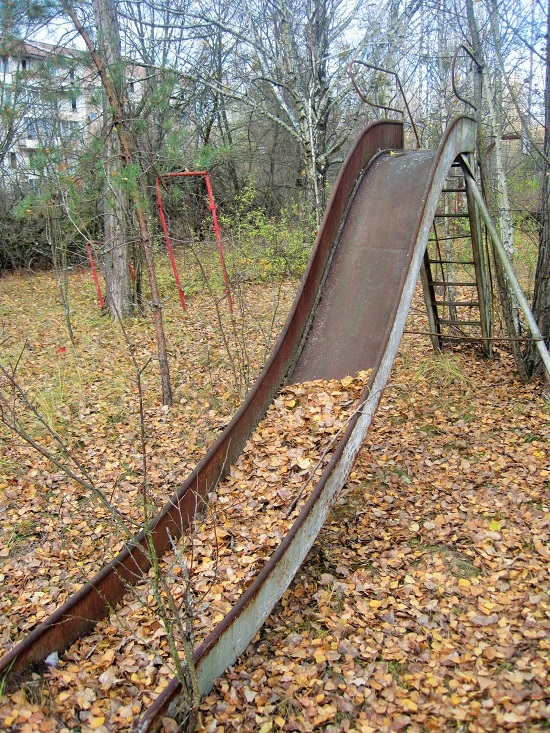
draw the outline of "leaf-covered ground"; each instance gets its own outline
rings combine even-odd
[[[203,716],[205,730],[278,730],[377,731],[400,730],[531,731],[548,729],[550,717],[550,591],[548,573],[550,557],[549,420],[535,387],[527,388],[514,381],[510,360],[501,356],[490,363],[465,353],[443,360],[428,357],[407,338],[368,441],[362,451],[351,478],[312,552],[276,611],[247,653],[204,701]]]
[[[549,414],[536,385],[524,387],[515,379],[510,358],[502,351],[490,362],[467,350],[436,357],[423,337],[406,336],[368,441],[327,524],[302,569],[255,642],[203,702],[200,727],[208,731],[330,730],[359,731],[409,730],[532,731],[548,728],[550,655],[549,524]],[[77,354],[69,348],[51,276],[5,278],[0,282],[5,361],[29,340],[17,372],[49,422],[66,439],[102,490],[130,520],[141,521],[139,426],[132,369],[118,329],[96,314],[87,273],[76,273],[72,281]],[[125,531],[114,532],[109,511],[7,433],[2,433],[0,475],[2,584],[0,640],[5,651],[106,561],[124,540]],[[155,614],[138,598],[68,653],[51,675],[0,701],[0,725],[15,733],[39,730],[124,731],[167,681],[171,669],[164,653],[165,635]],[[237,573],[246,583],[278,541],[270,528],[315,465],[314,452],[323,453],[321,443],[289,446],[265,426],[257,432],[246,458],[213,503],[194,542],[197,631],[226,612],[235,595],[233,552],[242,559]],[[171,301],[166,308],[177,404],[167,410],[158,405],[156,375],[152,363],[144,372],[151,499],[161,504],[232,415],[236,402],[232,370],[218,332],[216,313],[206,298],[195,297],[185,318]],[[280,290],[264,286],[243,292],[244,317],[234,331],[226,325],[236,375],[244,381],[243,350],[250,352],[250,373],[257,372],[292,297],[292,286]],[[292,419],[317,425],[311,435],[334,435],[336,413],[351,406],[346,386],[332,384],[312,391],[301,387],[282,396],[275,407],[274,426],[288,418],[293,436],[306,434]],[[129,327],[140,365],[156,354],[150,324],[142,319]],[[265,524],[246,532],[242,509],[263,511]],[[420,311],[411,314],[409,329],[426,328]],[[291,479],[289,493],[280,490],[279,473]],[[218,563],[210,557],[214,534],[218,539]],[[46,446],[51,438],[36,429]]]
[[[26,412],[18,411],[26,430],[78,473],[94,480],[95,486],[123,516],[126,526],[112,522],[112,510],[97,501],[97,495],[66,479],[66,475],[30,449],[22,440],[0,427],[0,487],[3,511],[0,526],[1,583],[10,580],[0,604],[0,644],[7,649],[100,568],[140,527],[143,520],[142,457],[135,373],[119,328],[98,313],[89,272],[78,272],[70,282],[76,349],[72,351],[57,298],[55,281],[48,275],[6,277],[1,281],[2,297],[0,315],[4,324],[2,364],[17,364],[17,377],[50,427],[62,437],[81,466],[67,459],[51,435]],[[137,320],[127,327],[140,367],[146,367],[142,375],[146,424],[148,499],[151,512],[168,500],[178,483],[193,468],[233,414],[238,398],[228,351],[221,343],[215,310],[209,298],[201,298],[184,317],[175,299],[164,307],[176,404],[169,410],[160,405],[158,375],[153,361],[156,348],[149,318]],[[242,382],[261,367],[267,349],[279,330],[293,293],[290,288],[250,288],[241,299],[233,332],[224,302],[220,307],[231,357]]]

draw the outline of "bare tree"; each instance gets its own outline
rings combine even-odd
[[[482,101],[486,103],[488,111],[490,136],[493,142],[491,161],[494,174],[494,185],[492,182],[485,151],[481,151],[479,156],[484,194],[496,209],[501,240],[509,258],[512,262],[514,253],[514,232],[504,159],[503,144],[504,111],[503,104],[503,83],[501,70],[488,64],[473,0],[466,0],[466,11],[471,43],[481,77],[484,93],[483,99],[478,101],[477,115],[482,115]],[[521,333],[517,303],[508,283],[508,279],[499,259],[495,257],[495,268],[506,333],[510,337],[517,368],[523,379],[528,379],[524,358],[517,340]],[[500,49],[502,40],[494,5],[486,9],[490,38],[493,47]]]
[[[103,125],[105,145],[104,156],[104,240],[103,250],[105,274],[107,282],[107,300],[113,320],[131,315],[133,311],[132,285],[130,276],[129,219],[129,204],[126,191],[119,183],[122,177],[122,164],[120,142],[113,128],[115,123],[114,114],[107,94],[103,101]],[[120,36],[114,3],[107,0],[91,0],[97,31],[97,42],[98,52],[112,81],[113,91],[122,108],[125,76],[121,50]]]
[[[238,102],[282,127],[298,144],[302,158],[300,165],[310,189],[313,207],[318,221],[323,213],[326,201],[327,172],[335,157],[345,144],[354,126],[353,119],[339,114],[342,103],[349,91],[346,75],[347,64],[352,55],[352,47],[346,37],[357,11],[357,5],[349,6],[340,0],[260,0],[231,6],[204,4],[195,17],[209,34],[220,33],[235,47],[231,67],[226,67],[223,80],[219,74],[219,67],[212,73],[202,67],[185,74],[197,83],[205,85],[215,93]]]

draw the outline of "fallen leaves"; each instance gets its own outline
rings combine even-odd
[[[207,731],[309,731],[456,730],[457,723],[469,731],[536,730],[550,719],[548,696],[550,597],[547,574],[550,524],[548,478],[548,415],[534,391],[514,381],[506,356],[477,363],[473,354],[457,355],[441,389],[430,370],[417,367],[429,358],[425,346],[406,340],[370,436],[350,480],[310,556],[258,638],[203,702],[201,727]],[[338,384],[290,387],[275,402],[271,417],[257,429],[242,457],[199,521],[192,547],[186,546],[195,596],[197,638],[222,617],[278,544],[292,518],[284,513],[309,476],[330,458],[331,443],[353,410],[354,384],[347,378]],[[142,585],[137,595],[65,655],[44,680],[36,679],[26,691],[0,701],[0,721],[21,731],[62,730],[59,718],[83,731],[127,730],[172,676],[165,632],[155,616],[155,600]],[[108,515],[89,515],[90,501],[39,461],[30,461],[22,449],[11,445],[6,459],[20,461],[23,471],[12,468],[0,478],[0,488],[8,498],[4,537],[11,537],[2,579],[10,584],[2,602],[8,628],[21,632],[35,624],[105,558],[99,548],[111,531]],[[82,456],[101,473],[104,486],[130,508],[139,496],[139,455],[129,409],[116,391],[108,397],[76,407],[100,445],[95,447],[82,431],[73,435]],[[177,413],[149,405],[148,419],[155,425],[148,439],[160,454],[151,465],[152,484],[159,499],[207,448],[198,416],[207,414],[203,427],[213,437],[228,418],[192,392],[206,373],[203,366],[182,391]],[[165,560],[175,580],[182,574],[174,560]],[[112,535],[107,546],[115,548],[121,537]],[[165,731],[175,728],[172,718],[164,719]],[[73,418],[56,415],[67,426]],[[56,508],[53,516],[44,499]]]
[[[245,447],[240,462],[233,467],[227,480],[217,487],[216,496],[199,522],[191,544],[184,549],[191,573],[197,607],[195,623],[197,641],[221,620],[287,532],[301,503],[305,501],[314,482],[309,481],[330,459],[331,447],[353,413],[355,401],[364,387],[364,380],[348,377],[345,388],[337,381],[292,386],[283,390]],[[74,645],[46,677],[49,712],[70,727],[81,725],[90,730],[113,729],[127,726],[163,688],[173,674],[167,635],[158,622],[157,601],[148,592],[147,584],[142,584],[131,599],[108,620],[100,624],[92,635]],[[98,560],[97,544],[107,533],[114,534],[108,514],[95,512],[94,524],[72,522],[85,538],[79,552],[82,575],[92,569],[91,561]],[[118,455],[101,447],[91,456],[94,463],[101,461],[101,470],[108,480],[115,481],[117,493],[139,465],[129,468],[123,453]],[[25,590],[18,609],[36,603],[52,589],[52,576],[44,562],[32,560],[48,578],[40,590]],[[178,604],[186,592],[185,577],[176,585],[182,569],[169,557],[162,562],[174,582],[170,590]],[[58,573],[60,553],[52,540],[47,545],[46,557],[55,561]],[[332,713],[329,705],[322,714],[327,720]],[[217,412],[209,411],[209,420],[217,420]],[[161,408],[159,422],[166,419],[166,411]],[[82,550],[90,550],[90,563]],[[36,613],[26,623],[36,623]],[[129,499],[140,490],[128,491]]]
[[[429,379],[410,389],[411,371],[397,368],[349,483],[309,557],[279,607],[240,661],[206,699],[201,709],[204,730],[255,730],[283,715],[282,730],[325,731],[456,730],[457,722],[469,731],[536,730],[550,719],[548,680],[550,665],[550,591],[546,563],[539,551],[547,547],[550,515],[547,469],[550,428],[548,414],[541,410],[534,386],[525,387],[507,376],[502,359],[477,365],[470,355],[455,355],[455,367],[465,378],[448,384],[444,392],[433,390]],[[415,365],[428,358],[415,343],[404,341],[401,359]],[[252,706],[230,693],[243,685],[256,694]],[[319,723],[324,703],[336,706],[339,717]]]
[[[45,272],[35,277],[3,277],[2,317],[8,322],[11,339],[3,342],[3,359],[15,358],[26,338],[28,345],[19,365],[18,376],[31,392],[36,405],[59,433],[104,494],[121,513],[128,528],[113,525],[112,516],[94,497],[0,428],[0,494],[3,510],[0,525],[1,581],[9,577],[10,589],[0,600],[0,648],[8,650],[98,570],[140,528],[143,516],[142,458],[134,374],[119,329],[101,317],[95,306],[86,271],[71,277],[71,299],[78,352],[67,350],[61,362],[56,351],[65,331],[59,320],[59,308],[51,294],[57,290],[51,275]],[[175,486],[190,472],[231,417],[236,405],[226,354],[220,351],[212,304],[205,298],[198,302],[182,328],[178,301],[165,309],[173,372],[176,404],[169,410],[158,404],[154,363],[143,374],[147,431],[148,469],[147,499],[153,512],[169,498]],[[277,328],[281,320],[275,308],[286,309],[293,291],[286,286],[280,290],[280,303],[265,289],[252,288],[242,299],[245,307]],[[137,319],[128,326],[139,359],[148,360],[155,348],[149,320]],[[258,322],[249,320],[242,325],[253,372],[261,368],[267,344],[261,343]],[[35,427],[39,439],[51,448],[51,438]],[[29,316],[28,302],[34,302],[33,318]]]

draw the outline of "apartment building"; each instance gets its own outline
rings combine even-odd
[[[43,42],[8,42],[0,39],[0,166],[5,177],[33,182],[34,177],[32,159],[37,150],[42,150],[70,148],[87,137],[98,123],[101,111],[101,100],[99,79],[96,72],[86,62],[86,56],[81,51],[57,47]]]

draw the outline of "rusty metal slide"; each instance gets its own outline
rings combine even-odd
[[[436,151],[403,151],[403,123],[392,121],[376,122],[365,130],[350,153],[338,177],[304,278],[282,333],[264,369],[239,410],[215,444],[149,526],[156,551],[160,556],[169,548],[171,539],[185,532],[203,498],[238,458],[246,441],[282,385],[306,380],[338,378],[372,367],[372,373],[361,400],[362,408],[356,413],[298,518],[266,565],[231,610],[194,653],[201,692],[209,691],[214,681],[242,653],[286,589],[317,536],[365,438],[391,370],[405,324],[437,204],[449,168],[460,155],[473,152],[475,144],[475,121],[465,116],[454,118]],[[54,651],[61,653],[87,632],[124,597],[128,585],[137,582],[150,566],[143,532],[89,582],[0,660],[0,676],[12,687],[42,665],[45,658]],[[137,728],[141,733],[154,730],[178,699],[179,683],[175,678],[152,705]]]

